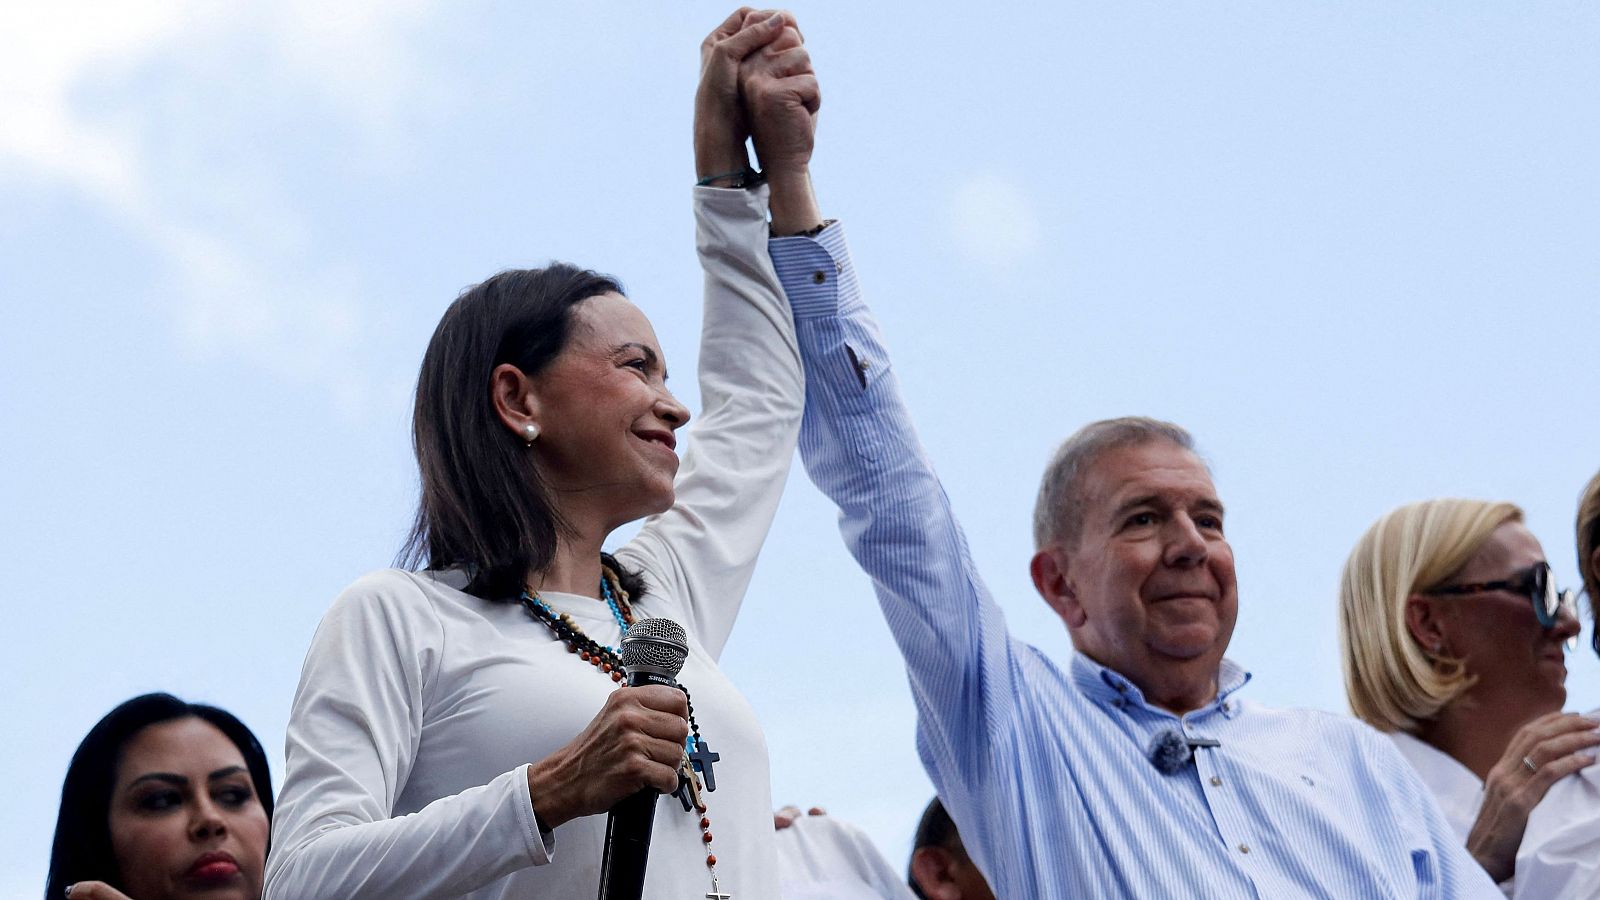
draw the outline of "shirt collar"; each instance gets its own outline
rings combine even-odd
[[[1140,688],[1120,673],[1100,664],[1081,652],[1074,652],[1071,661],[1071,678],[1081,693],[1093,700],[1110,702],[1120,707],[1131,704],[1155,711],[1161,711],[1147,703]],[[1203,709],[1219,711],[1228,718],[1236,717],[1241,711],[1241,703],[1229,697],[1251,680],[1251,673],[1225,657],[1219,666],[1217,696]]]

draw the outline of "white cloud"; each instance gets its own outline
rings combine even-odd
[[[958,249],[972,262],[999,268],[1015,264],[1032,254],[1040,245],[1040,224],[1032,203],[1022,186],[1015,180],[992,173],[980,173],[957,185],[950,197],[947,213],[950,232]]]
[[[97,0],[57,0],[53,3],[0,5],[0,176],[72,190],[97,202],[160,255],[176,288],[171,311],[177,336],[200,355],[226,354],[293,382],[323,384],[335,408],[356,408],[360,397],[389,394],[367,383],[386,377],[355,365],[371,308],[354,273],[312,269],[298,259],[314,231],[269,169],[203,145],[217,111],[205,85],[240,85],[247,101],[285,101],[322,111],[344,137],[380,155],[418,102],[438,97],[437,79],[421,77],[414,39],[431,15],[435,0],[351,0],[332,5],[310,0],[250,4],[180,0],[104,3]],[[133,80],[160,76],[154,89]]]

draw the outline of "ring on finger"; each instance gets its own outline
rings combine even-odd
[[[1530,757],[1525,755],[1521,761],[1524,768],[1531,774],[1536,774],[1538,770],[1538,766]]]

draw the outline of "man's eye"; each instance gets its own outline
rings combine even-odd
[[[1201,516],[1196,519],[1197,525],[1204,529],[1221,531],[1222,527],[1222,521],[1219,517],[1211,516]]]
[[[1155,524],[1155,514],[1148,512],[1141,512],[1129,516],[1125,524],[1132,527],[1140,527]]]

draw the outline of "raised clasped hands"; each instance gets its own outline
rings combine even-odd
[[[757,156],[770,181],[778,182],[806,177],[814,145],[816,120],[821,101],[819,85],[809,53],[797,24],[789,14],[783,12],[784,25],[774,37],[744,58],[739,68],[739,83]],[[761,13],[748,13],[745,25],[758,21]]]
[[[788,12],[742,8],[732,14],[702,42],[701,82],[697,91],[694,130],[697,177],[717,187],[735,186],[748,164],[743,143],[750,138],[770,187],[772,225],[775,235],[793,234],[811,229],[823,221],[810,183],[809,166],[814,147],[816,120],[821,100],[817,79],[797,21]]]

